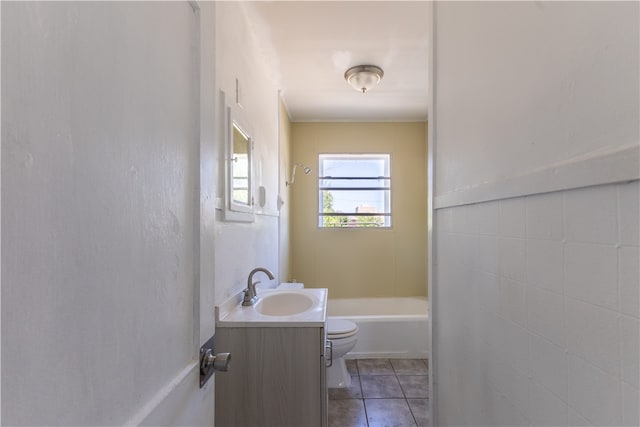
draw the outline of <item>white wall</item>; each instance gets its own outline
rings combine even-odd
[[[210,269],[199,272],[201,254],[211,259],[211,245],[200,248],[199,219],[200,193],[200,151],[206,160],[212,142],[211,123],[199,123],[200,111],[208,111],[216,102],[199,79],[202,64],[203,74],[213,78],[211,33],[214,9],[204,6],[203,23],[188,2],[161,3],[57,2],[33,3],[2,3],[2,399],[2,425],[116,425],[131,424],[204,425],[213,423],[213,388],[197,389],[199,332],[214,333],[210,315],[201,328],[198,309],[201,278],[211,300],[213,277]]]
[[[434,282],[432,288],[436,425],[549,425],[639,425],[638,356],[640,274],[638,264],[639,207],[638,121],[639,5],[635,3],[532,3],[436,3],[434,101],[431,124],[434,128],[436,191]]]
[[[220,302],[245,288],[249,272],[256,267],[266,267],[279,277],[278,244],[278,211],[277,206],[279,161],[278,152],[278,92],[267,64],[259,49],[248,20],[247,6],[241,2],[216,2],[216,76],[219,89],[225,92],[228,103],[235,104],[235,78],[240,82],[242,107],[235,107],[250,126],[255,140],[254,160],[256,182],[255,191],[260,185],[266,188],[266,203],[264,207],[256,206],[255,223],[236,223],[222,221],[221,211],[216,222],[216,256],[215,260],[216,290],[216,300]],[[224,191],[222,174],[224,157],[219,150],[217,197],[223,199]],[[267,281],[267,277],[256,277],[257,280]],[[224,137],[220,136],[220,149]]]
[[[552,426],[575,425],[638,426],[639,267],[638,182],[584,188],[441,209],[437,211],[437,248],[435,300],[436,382],[438,425],[489,425],[493,426],[540,425]]]
[[[638,101],[635,95],[639,90],[637,57],[639,36],[637,5],[633,2],[614,5],[603,2],[458,2],[436,6],[436,102],[439,145],[437,150],[436,195],[440,198],[452,192],[463,191],[497,181],[506,181],[590,153],[617,149],[638,143]]]

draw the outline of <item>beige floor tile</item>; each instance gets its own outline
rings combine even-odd
[[[429,423],[430,416],[428,412],[428,359],[352,359],[345,361],[352,380],[351,387],[344,389],[329,389],[329,427],[398,427],[411,426],[426,427]]]
[[[404,375],[398,375],[397,377],[406,398],[428,398],[428,376]]]
[[[347,369],[350,375],[359,375],[357,365],[357,363],[355,359],[347,359],[345,361]]]
[[[405,399],[366,399],[365,402],[369,427],[395,427],[416,426],[415,420]]]
[[[360,382],[360,377],[356,375],[351,375],[351,386],[348,388],[328,388],[329,396],[329,400],[340,399],[362,399],[362,392]]]
[[[362,376],[360,377],[362,389],[363,398],[403,398],[405,397],[396,376],[392,375],[374,375],[370,376]]]
[[[391,359],[390,362],[393,368],[396,375],[427,375],[427,365],[423,359]]]
[[[367,422],[365,409],[363,400],[359,399],[347,399],[345,400],[333,400],[329,401],[328,410],[328,423],[330,427],[367,427]]]
[[[394,373],[393,368],[389,360],[390,359],[358,359],[357,362],[358,371],[360,376],[369,375],[393,375]]]
[[[428,399],[407,399],[409,406],[416,421],[419,427],[427,427],[429,422],[428,411]]]

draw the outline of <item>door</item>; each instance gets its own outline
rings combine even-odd
[[[201,268],[200,257],[212,255],[203,224],[200,164],[201,112],[206,100],[201,100],[201,15],[197,4],[179,2],[2,2],[2,196],[2,425],[213,425],[213,383],[199,390],[198,348],[213,332],[213,314],[201,313],[201,292],[212,308],[212,271]]]

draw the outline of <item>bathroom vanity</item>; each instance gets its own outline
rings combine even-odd
[[[326,289],[282,290],[259,291],[259,300],[255,306],[241,307],[239,295],[216,307],[216,351],[231,353],[232,359],[229,371],[215,377],[215,425],[235,426],[327,426],[327,394],[325,373]]]

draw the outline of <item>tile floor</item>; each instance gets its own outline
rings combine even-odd
[[[427,426],[428,422],[427,404],[428,400],[428,362],[424,359],[360,359],[356,360],[347,360],[347,367],[352,378],[352,386],[347,389],[329,389],[328,419],[330,427],[358,427]]]

